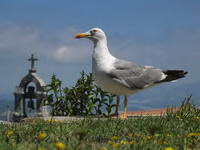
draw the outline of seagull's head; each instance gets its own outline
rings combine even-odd
[[[102,29],[98,28],[93,28],[88,31],[83,33],[76,34],[75,37],[75,38],[79,39],[80,38],[87,38],[95,42],[99,41],[100,40],[105,40],[106,38],[106,36]]]

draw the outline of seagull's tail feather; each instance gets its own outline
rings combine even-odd
[[[167,77],[159,82],[168,82],[176,80],[182,78],[186,77],[184,76],[189,72],[187,72],[183,70],[164,70],[163,72],[166,76]]]

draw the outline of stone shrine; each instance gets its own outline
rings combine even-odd
[[[15,102],[14,109],[13,120],[16,121],[19,119],[27,117],[31,117],[40,116],[40,115],[42,111],[42,103],[44,99],[47,95],[47,93],[45,90],[45,83],[39,76],[36,72],[35,66],[35,62],[39,60],[38,59],[34,57],[33,53],[31,56],[32,57],[27,60],[31,62],[31,67],[29,70],[28,74],[23,78],[22,79],[19,85],[18,87],[17,85],[15,92],[14,91]]]

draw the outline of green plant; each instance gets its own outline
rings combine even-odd
[[[200,109],[197,108],[192,101],[192,96],[189,96],[185,98],[182,103],[180,107],[175,109],[176,108],[171,107],[173,108],[168,109],[167,116],[168,117],[183,118],[189,118],[189,119],[194,117],[196,116],[200,117],[200,116],[198,116],[200,113]],[[176,110],[175,113],[170,113],[175,110]]]
[[[116,104],[113,104],[115,96],[109,93],[104,91],[95,84],[91,73],[87,75],[83,70],[80,77],[72,88],[67,88],[69,87],[62,88],[62,82],[54,75],[52,76],[50,84],[47,85],[47,88],[48,96],[46,100],[46,104],[51,105],[52,109],[52,114],[55,115],[60,116],[58,115],[67,116],[74,116],[81,115],[79,116],[97,115],[101,115],[108,116],[112,114],[112,111],[113,107],[116,107]]]

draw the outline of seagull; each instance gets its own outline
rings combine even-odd
[[[128,101],[127,96],[131,94],[137,93],[137,92],[145,89],[162,83],[174,81],[181,78],[186,77],[184,76],[188,73],[183,70],[162,70],[151,66],[147,66],[139,65],[135,63],[117,58],[112,55],[109,50],[107,44],[107,40],[106,35],[102,29],[98,28],[93,28],[88,31],[83,33],[79,33],[74,36],[78,39],[83,38],[87,38],[92,41],[94,45],[92,57],[92,72],[96,83],[100,87],[106,91],[111,93],[117,95],[117,101],[115,113],[118,114],[120,101],[120,96],[123,95],[124,97],[124,110],[123,117],[126,118],[127,116],[127,105]]]

